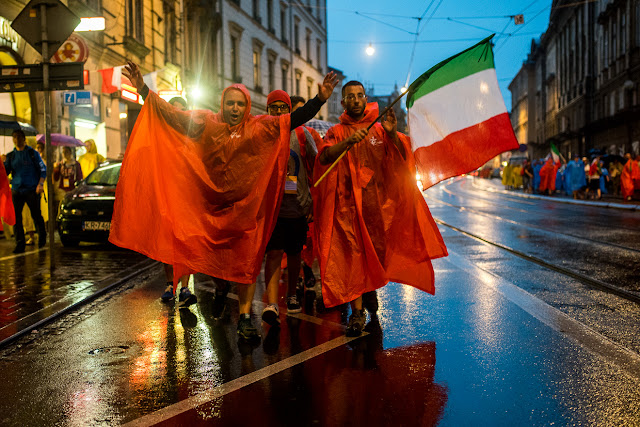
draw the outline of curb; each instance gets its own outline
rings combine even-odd
[[[539,195],[518,193],[489,187],[484,187],[476,184],[476,177],[472,176],[467,176],[467,178],[472,180],[472,184],[474,188],[477,188],[485,191],[494,192],[530,199],[534,199],[558,202],[571,204],[592,206],[628,210],[640,210],[640,205],[629,205],[613,202],[603,202],[569,199],[561,198]]]

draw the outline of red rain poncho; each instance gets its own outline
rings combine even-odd
[[[542,167],[539,173],[540,175],[540,180],[539,191],[543,192],[547,190],[555,191],[555,185],[557,170],[558,169],[551,158],[548,158],[546,162]]]
[[[12,196],[7,175],[3,164],[0,161],[0,230],[3,230],[2,221],[10,225],[15,225],[15,212],[12,200]]]
[[[633,159],[629,159],[625,164],[622,171],[621,176],[621,191],[624,198],[632,197],[635,189],[634,181],[638,182],[640,179],[640,168],[637,161]]]
[[[407,157],[406,161],[380,124],[376,122],[364,140],[356,144],[320,184],[314,196],[314,217],[317,249],[321,272],[324,303],[329,307],[354,300],[364,293],[381,287],[391,281],[407,284],[430,293],[435,293],[432,259],[448,255],[446,247],[415,180],[415,168],[409,137],[398,133]],[[340,118],[341,123],[331,128],[325,136],[324,146],[319,148],[319,154],[328,147],[344,140],[359,129],[365,128],[378,117],[378,105],[370,102],[365,111],[365,117],[357,122],[344,112]],[[330,167],[316,162],[314,173],[316,180]]]
[[[267,242],[273,230],[282,197],[289,153],[290,115],[274,116],[252,116],[250,95],[243,85],[233,85],[223,91],[222,98],[230,88],[244,92],[248,104],[242,122],[232,127],[223,121],[222,111],[216,114],[210,111],[178,111],[151,91],[138,117],[127,148],[117,188],[110,238],[111,243],[137,251],[164,263],[174,265],[174,280],[189,272],[200,272],[219,278],[246,284],[254,282],[259,273]]]

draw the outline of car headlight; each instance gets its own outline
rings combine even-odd
[[[61,209],[62,213],[66,215],[78,216],[82,215],[82,211],[78,209],[74,209],[66,207],[67,206],[62,206]]]

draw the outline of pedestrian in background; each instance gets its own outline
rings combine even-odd
[[[588,186],[584,197],[589,197],[589,193],[591,192],[595,195],[595,199],[600,199],[602,194],[601,192],[600,185],[601,170],[600,163],[600,157],[596,156],[591,163],[589,167],[588,180]]]
[[[15,253],[21,253],[25,251],[26,242],[22,220],[22,212],[25,204],[28,206],[39,234],[38,247],[44,247],[46,243],[46,231],[44,221],[41,214],[39,198],[43,191],[46,174],[46,167],[37,151],[26,144],[26,138],[23,130],[15,130],[12,135],[15,147],[4,159],[4,165],[7,175],[12,175],[12,199],[14,206],[16,223],[14,227],[14,234],[16,241]]]
[[[104,162],[105,158],[97,152],[97,147],[95,142],[92,138],[85,141],[86,153],[82,155],[78,158],[82,171],[83,177],[87,177],[91,172],[97,168],[100,163]]]
[[[532,193],[533,189],[532,187],[533,179],[533,168],[531,163],[529,160],[525,160],[522,172],[523,185],[523,189],[525,193]]]
[[[54,164],[53,181],[57,183],[57,193],[56,202],[58,207],[66,194],[76,188],[76,183],[84,178],[80,164],[75,160],[75,156],[71,147],[65,146],[63,148],[63,160]]]
[[[276,224],[266,247],[265,268],[265,280],[268,303],[262,313],[262,319],[271,326],[280,324],[278,301],[278,288],[281,275],[281,264],[284,252],[287,256],[287,265],[288,271],[286,304],[288,313],[300,313],[301,307],[296,291],[301,264],[301,252],[307,239],[308,221],[312,207],[309,176],[310,168],[315,162],[317,151],[313,137],[305,128],[301,126],[291,132],[290,138],[288,167],[284,190]],[[267,111],[272,116],[280,116],[291,112],[291,101],[289,95],[280,89],[270,92],[267,98]]]
[[[623,166],[621,162],[617,158],[609,165],[610,185],[610,190],[613,196],[617,196],[621,194],[620,187],[620,180],[622,172]]]
[[[625,156],[626,162],[623,168],[621,175],[621,188],[623,197],[626,201],[630,201],[633,196],[635,188],[634,181],[640,179],[640,167],[638,164],[638,162],[633,159],[630,153],[626,153]]]

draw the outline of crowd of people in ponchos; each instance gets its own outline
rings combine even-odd
[[[548,195],[563,194],[571,196],[575,199],[601,199],[603,194],[609,194],[615,196],[620,196],[627,201],[640,198],[633,193],[640,190],[640,155],[634,157],[628,152],[622,159],[618,157],[608,158],[604,161],[602,156],[595,156],[590,160],[586,157],[574,156],[570,161],[566,162],[562,159],[555,160],[551,155],[545,159],[516,161],[508,162],[502,172],[502,183],[508,191],[522,188],[524,192]]]

